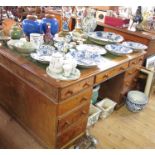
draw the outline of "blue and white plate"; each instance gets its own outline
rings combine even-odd
[[[97,53],[101,55],[103,55],[107,53],[107,52],[103,47],[95,45],[89,44],[79,44],[81,45],[77,45],[76,48],[77,50],[82,51],[86,51],[90,52],[88,51],[92,52]]]
[[[135,51],[142,51],[147,49],[148,47],[145,45],[141,43],[129,41],[126,41],[122,43],[123,46],[133,49]]]
[[[123,36],[119,35],[115,33],[109,32],[99,31],[95,31],[97,32],[91,32],[87,34],[90,40],[96,43],[103,45],[110,43],[119,43],[123,41],[124,40]]]
[[[39,54],[37,55],[44,56],[48,56],[53,54],[54,51],[55,53],[55,47],[48,45],[41,45],[37,51],[35,51]]]
[[[109,44],[104,47],[112,54],[120,56],[123,55],[129,54],[133,52],[133,50],[124,46],[115,44]]]
[[[101,58],[99,54],[93,52],[83,51],[72,50],[67,54],[73,57],[77,62],[77,65],[83,68],[88,68],[97,67],[98,63],[100,62]]]

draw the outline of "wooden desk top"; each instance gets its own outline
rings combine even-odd
[[[144,38],[146,38],[150,40],[155,40],[155,34],[149,33],[151,32],[139,31],[135,31],[137,32],[130,31],[126,28],[121,28],[115,27],[105,24],[101,23],[103,22],[98,22],[98,25],[109,28],[119,31],[127,33],[133,35],[138,36]]]
[[[10,61],[16,66],[21,68],[28,72],[34,76],[36,76],[45,82],[51,85],[56,88],[61,88],[66,87],[75,83],[83,80],[96,75],[109,69],[114,68],[114,67],[129,61],[142,55],[144,55],[145,52],[139,53],[134,53],[127,56],[120,57],[114,56],[110,54],[107,54],[102,58],[103,60],[99,65],[98,67],[89,69],[80,69],[81,73],[81,75],[79,79],[78,80],[66,81],[60,81],[52,78],[46,74],[46,67],[48,66],[43,66],[43,67],[38,63],[32,61],[32,59],[23,57],[24,56],[19,55],[19,54],[8,49],[3,47],[1,47],[0,50],[0,61],[2,65],[3,63],[5,58]],[[13,69],[14,69],[12,64],[9,66]]]

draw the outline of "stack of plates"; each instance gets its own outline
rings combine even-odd
[[[126,104],[128,109],[133,112],[137,112],[143,109],[147,103],[148,102],[148,98],[147,97],[144,93],[139,91],[133,90],[134,91],[129,91],[127,95]]]

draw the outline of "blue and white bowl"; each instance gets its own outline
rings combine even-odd
[[[135,112],[141,111],[145,106],[147,104],[148,100],[147,96],[142,92],[134,90],[133,91],[129,91],[127,95],[126,102],[127,107],[130,111]]]

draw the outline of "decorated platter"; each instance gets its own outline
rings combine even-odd
[[[98,31],[94,31],[96,32],[92,32],[88,33],[88,37],[90,41],[91,39],[91,41],[101,45],[105,45],[111,43],[119,43],[123,41],[124,40],[123,36],[119,35],[115,33],[110,32]]]
[[[109,52],[114,55],[116,55],[120,56],[129,54],[133,52],[133,50],[127,47],[121,45],[115,44],[109,44],[104,47],[109,51],[107,52]]]
[[[147,49],[147,46],[141,43],[129,41],[126,41],[122,43],[123,46],[133,49],[135,51],[142,51]]]
[[[81,45],[77,45],[76,48],[77,50],[82,51],[86,51],[90,52],[88,51],[92,52],[97,53],[101,55],[103,55],[107,53],[107,52],[103,47],[95,45],[87,44],[79,44]]]

